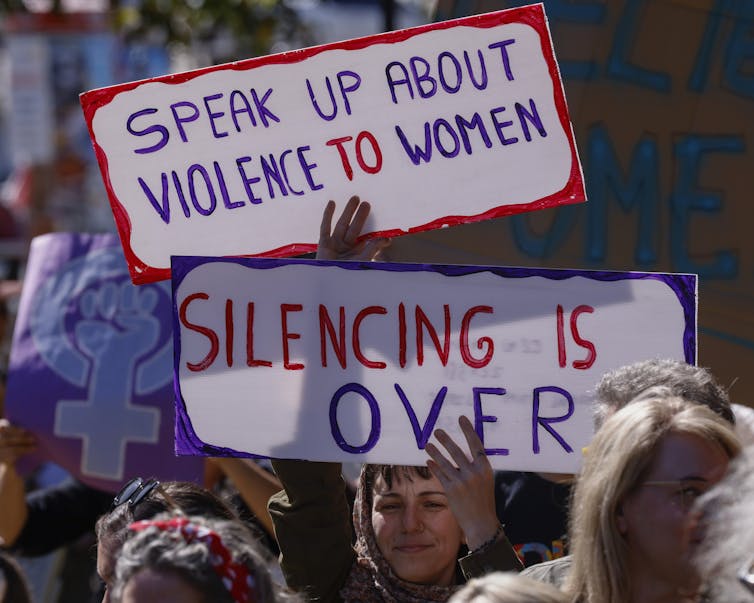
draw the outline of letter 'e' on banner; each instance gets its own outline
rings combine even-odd
[[[356,193],[375,207],[364,236],[393,236],[585,201],[583,178],[543,4],[506,10],[94,90],[81,94],[82,105],[132,277],[136,284],[170,278],[170,255],[223,256],[251,255],[284,256],[315,250],[314,233],[327,200],[345,200]]]

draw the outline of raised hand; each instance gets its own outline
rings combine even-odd
[[[12,425],[7,419],[0,419],[0,464],[14,464],[18,458],[28,453],[33,452],[36,447],[36,438],[31,432],[23,428]]]
[[[459,424],[466,440],[470,453],[466,453],[443,429],[434,431],[434,435],[450,456],[449,460],[433,443],[428,443],[425,449],[431,458],[427,462],[428,468],[444,487],[449,505],[465,535],[467,545],[472,552],[495,537],[498,533],[500,524],[496,514],[494,495],[494,473],[481,441],[468,418],[462,415],[459,420]]]
[[[367,240],[358,240],[370,212],[370,206],[368,202],[361,202],[359,196],[352,196],[347,203],[334,228],[332,228],[332,220],[335,209],[334,201],[329,201],[324,210],[320,230],[320,234],[316,259],[371,261],[377,258],[385,247],[391,243],[389,239],[374,238]]]

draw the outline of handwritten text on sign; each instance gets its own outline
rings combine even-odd
[[[328,199],[346,199],[356,191],[380,209],[368,230],[392,235],[482,219],[585,199],[580,167],[543,9],[538,5],[417,28],[88,92],[82,101],[135,283],[169,277],[169,255],[285,255],[314,249],[310,225],[317,222]]]
[[[174,258],[173,270],[178,451],[185,454],[253,453],[276,457],[414,464],[425,463],[424,446],[437,426],[458,434],[456,420],[463,413],[473,420],[496,467],[526,470],[573,471],[580,465],[580,452],[592,436],[591,390],[604,371],[651,356],[695,361],[696,280],[695,276],[400,264],[309,262],[303,260]]]

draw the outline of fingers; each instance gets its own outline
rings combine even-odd
[[[427,462],[427,466],[435,477],[445,486],[453,474],[458,472],[458,469],[440,452],[438,448],[431,443],[426,443],[425,450],[431,458]]]
[[[0,419],[0,445],[19,445],[34,444],[36,439],[33,433],[21,427],[13,425],[5,419]]]
[[[434,434],[436,438],[444,447],[457,467],[462,470],[468,467],[470,463],[473,459],[470,460],[466,452],[442,429],[437,429]]]
[[[335,202],[331,200],[326,204],[323,214],[320,230],[320,245],[330,237],[332,219],[335,209]]]
[[[331,232],[331,227],[336,204],[332,201],[328,202],[324,210],[320,230],[320,237],[317,252],[317,259],[371,261],[377,258],[385,247],[390,244],[390,239],[375,238],[368,241],[358,240],[361,236],[370,213],[370,203],[361,201],[359,197],[355,195],[349,199]]]
[[[9,423],[6,419],[0,420],[0,463],[14,463],[18,458],[35,450],[37,444],[36,439],[33,433],[23,428],[17,427]]]
[[[459,424],[468,446],[469,452],[464,451],[443,429],[437,429],[434,434],[439,443],[444,447],[450,458],[447,458],[433,443],[427,443],[425,449],[431,460],[426,463],[431,471],[433,466],[448,477],[456,473],[472,470],[476,467],[483,469],[491,467],[482,442],[477,434],[471,421],[463,415],[459,420]]]
[[[470,420],[465,416],[461,416],[459,419],[459,425],[466,440],[473,459],[486,457],[486,453],[483,444]]]
[[[346,241],[353,217],[360,205],[360,200],[358,196],[352,196],[347,203],[332,232],[332,236],[337,242]],[[367,213],[369,209],[367,204]]]
[[[363,202],[359,204],[355,214],[344,236],[344,241],[348,244],[352,246],[361,233],[368,217],[371,208],[369,202]],[[352,200],[356,199],[358,203],[358,197],[352,197]]]

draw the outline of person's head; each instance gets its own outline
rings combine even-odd
[[[0,551],[0,603],[32,603],[32,599],[27,582],[22,570],[16,561],[9,555]]]
[[[97,571],[107,588],[103,601],[109,601],[109,588],[114,575],[115,562],[118,554],[128,535],[128,525],[135,521],[152,518],[161,513],[172,511],[176,507],[186,515],[196,515],[229,520],[237,518],[235,512],[223,501],[206,489],[190,482],[162,482],[135,478],[127,483],[115,498],[111,511],[100,517],[95,526],[97,538]]]
[[[451,597],[448,603],[568,603],[569,599],[564,592],[551,585],[514,573],[493,572],[482,577],[470,580],[467,584]]]
[[[133,522],[128,528],[130,535],[122,546],[116,565],[111,600],[115,603],[155,603],[165,601],[181,601],[185,603],[271,603],[284,600],[278,597],[263,555],[260,551],[252,533],[237,520],[223,520],[162,514],[152,519]]]
[[[389,465],[365,465],[360,480],[354,511],[354,523],[363,555],[370,557],[380,571],[378,559],[383,559],[395,575],[402,580],[418,584],[447,586],[455,581],[456,562],[464,539],[460,526],[451,510],[443,487],[427,468]]]
[[[696,508],[702,519],[703,542],[698,551],[697,564],[711,600],[729,603],[754,603],[754,445],[749,445],[732,464],[726,477],[709,492],[699,500]]]
[[[739,452],[740,446],[729,424],[706,407],[676,398],[660,398],[632,402],[608,418],[589,446],[582,471],[577,481],[572,500],[570,536],[573,565],[566,589],[585,603],[622,603],[636,600],[637,592],[651,586],[672,591],[694,590],[698,584],[690,559],[696,537],[690,530],[690,509],[696,497],[707,491],[722,478],[730,459]]]
[[[595,390],[596,398],[594,422],[597,430],[608,417],[650,388],[662,387],[668,388],[665,394],[706,406],[733,425],[735,420],[727,392],[717,382],[708,369],[691,365],[681,361],[669,359],[649,359],[620,367],[603,375]]]

